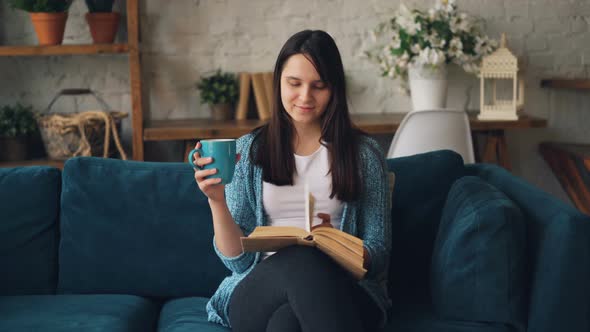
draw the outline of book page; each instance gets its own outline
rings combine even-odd
[[[341,255],[352,260],[363,259],[363,249],[356,244],[344,243],[337,240],[331,237],[327,234],[316,234],[314,237],[314,241],[320,244],[327,246],[336,251]]]
[[[248,252],[273,252],[285,247],[295,245],[316,246],[313,240],[305,239],[310,235],[306,231],[298,227],[276,226],[259,226],[247,237],[241,237],[241,242],[243,251]]]
[[[353,261],[363,258],[364,254],[362,245],[356,244],[358,243],[342,242],[326,233],[321,233],[319,234],[315,234],[314,241],[325,245],[336,251],[341,255],[351,259]]]
[[[303,238],[307,237],[310,233],[302,229],[297,227],[285,226],[258,226],[247,238],[255,238],[278,237],[292,237]]]
[[[363,267],[364,260],[362,256],[355,254],[353,250],[344,246],[337,242],[325,236],[317,235],[314,240],[318,249],[319,249],[328,255],[341,266],[352,274],[356,279],[362,279],[367,271]]]
[[[349,234],[334,228],[324,227],[320,227],[313,230],[312,234],[316,239],[316,236],[324,236],[332,239],[340,243],[344,247],[354,250],[354,253],[362,256],[364,252],[362,240]]]
[[[315,199],[311,193],[309,187],[309,183],[306,182],[304,185],[304,189],[305,211],[305,229],[308,233],[311,232],[311,231],[313,220],[315,204]]]

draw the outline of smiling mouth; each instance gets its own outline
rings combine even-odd
[[[297,108],[307,111],[313,110],[315,108],[312,106],[301,106],[295,105]]]

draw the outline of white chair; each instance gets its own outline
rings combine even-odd
[[[387,156],[389,158],[407,156],[436,150],[445,149],[453,150],[461,155],[466,164],[475,162],[469,119],[466,113],[462,110],[448,109],[443,109],[439,110],[419,110],[409,112],[404,118],[395,134]]]

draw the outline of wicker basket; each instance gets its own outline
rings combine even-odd
[[[78,156],[101,156],[106,158],[113,156],[115,151],[111,146],[115,145],[119,153],[121,159],[128,159],[120,143],[119,132],[122,118],[128,117],[128,113],[101,110],[72,113],[51,113],[51,107],[59,97],[66,95],[78,95],[89,94],[95,97],[105,110],[108,108],[105,102],[92,91],[88,89],[66,89],[61,91],[53,98],[44,114],[37,117],[37,122],[46,151],[50,159],[63,160]]]

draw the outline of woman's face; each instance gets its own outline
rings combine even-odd
[[[331,91],[326,82],[322,81],[312,62],[302,54],[295,54],[286,61],[281,74],[281,100],[284,108],[291,117],[295,125],[315,125],[320,123],[320,119],[330,100],[331,95]]]

